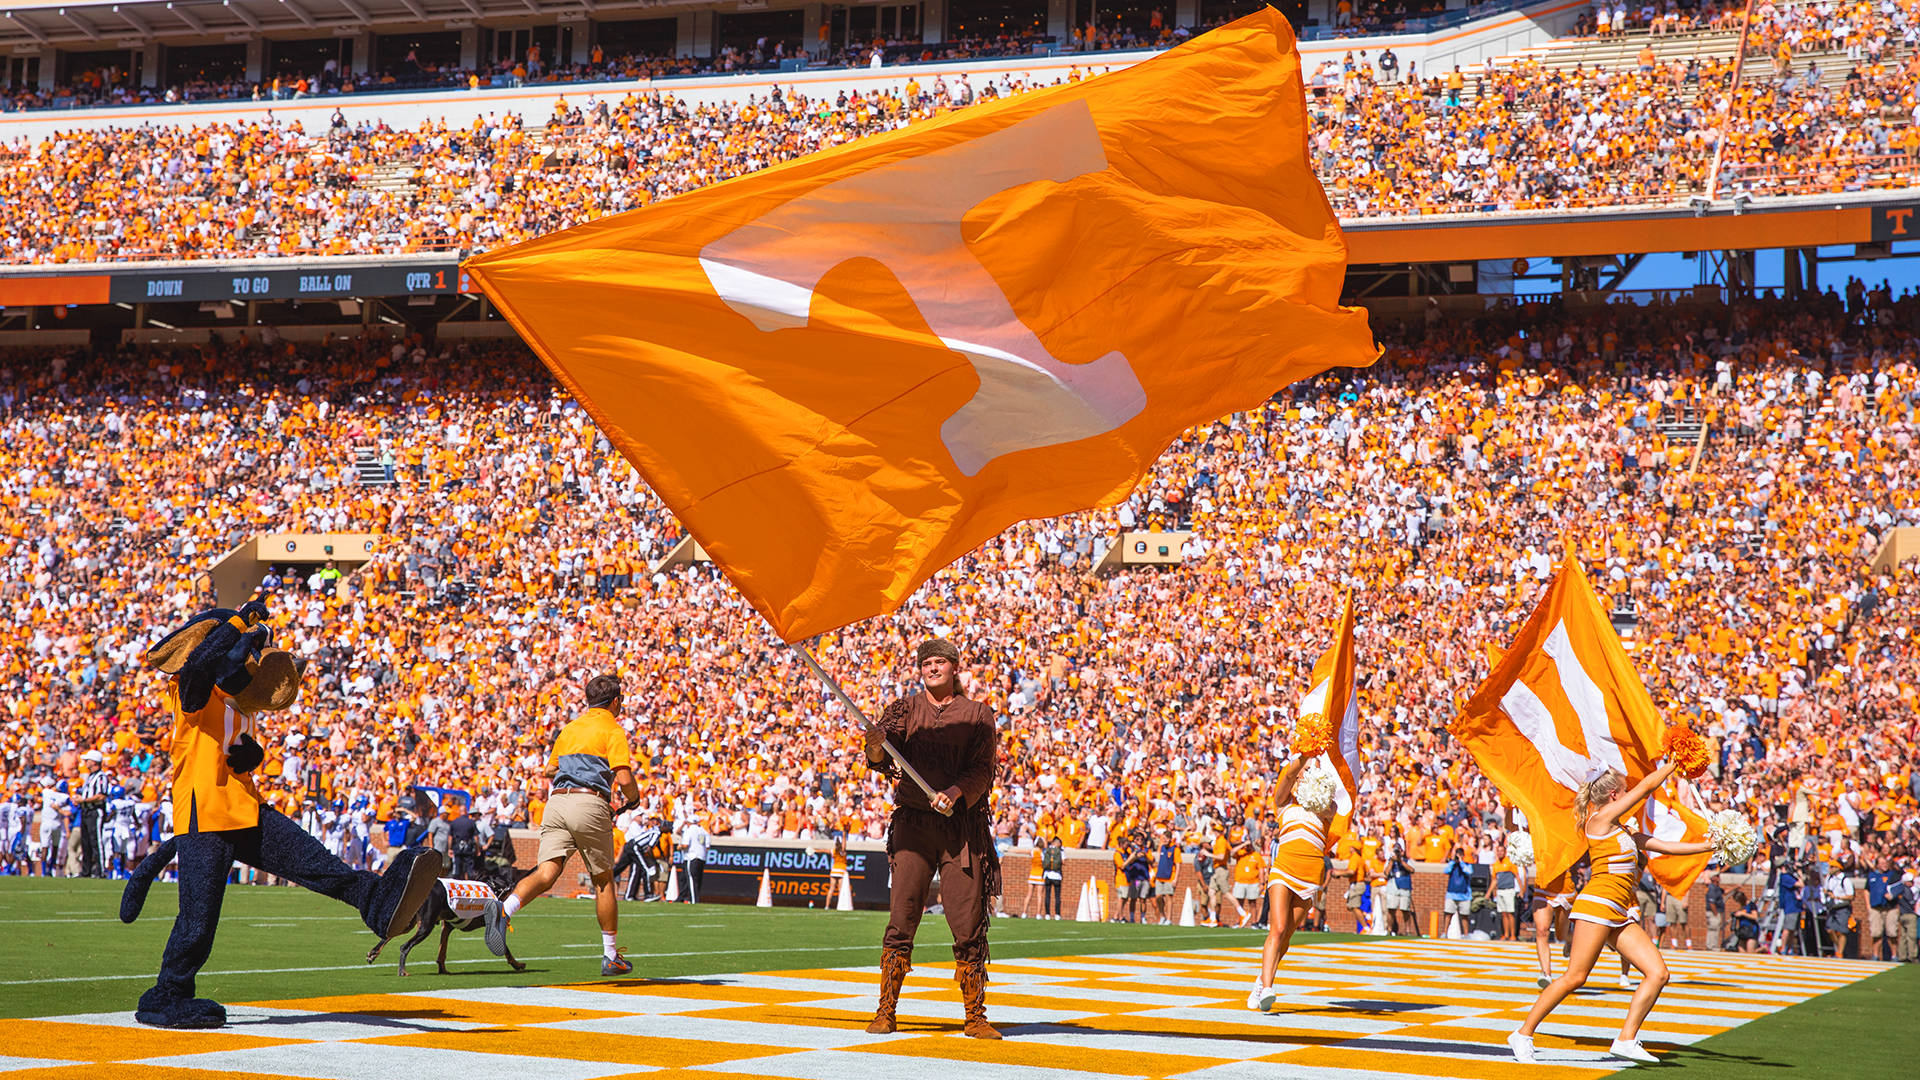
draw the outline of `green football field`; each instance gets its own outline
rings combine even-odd
[[[362,961],[373,939],[346,908],[296,888],[230,887],[218,943],[201,979],[201,993],[228,1002],[419,991],[448,987],[545,986],[598,980],[598,933],[588,901],[541,900],[516,919],[511,948],[529,967],[518,975],[486,952],[478,934],[456,934],[449,948],[450,976],[432,972],[437,935],[414,950],[409,979],[397,978],[398,941],[371,967]],[[175,904],[172,886],[156,886],[142,922],[128,927],[115,918],[119,888],[111,882],[0,878],[0,1017],[17,1018],[128,1010],[149,983],[170,926]],[[1899,966],[1665,1054],[1663,1068],[1708,1078],[1772,1076],[1904,1077],[1914,1075],[1914,1017],[1920,1014],[1920,965]],[[635,903],[622,908],[622,941],[640,976],[661,977],[873,965],[885,918],[877,913]],[[996,921],[992,936],[996,960],[1257,946],[1257,932],[1012,920]],[[921,927],[920,957],[944,960],[949,939],[940,916],[930,915]],[[1346,935],[1304,935],[1298,940],[1326,945],[1360,940]],[[1488,1075],[1504,1075],[1511,1062],[1487,1061]]]
[[[176,908],[174,885],[155,885],[141,920],[131,926],[118,922],[119,882],[0,877],[0,996],[0,1016],[25,1017],[130,1009],[156,970]],[[372,967],[363,962],[374,938],[349,908],[296,887],[231,887],[227,891],[219,935],[198,992],[215,1000],[236,1001],[429,989],[439,932],[413,949],[406,979],[396,976],[401,938],[390,944]],[[886,919],[883,913],[714,905],[622,904],[621,941],[639,976],[671,977],[713,973],[875,964]],[[469,986],[530,986],[598,979],[601,944],[590,900],[542,899],[515,918],[508,947],[528,968],[518,975],[487,952],[479,933],[455,934],[448,946],[449,977]],[[995,958],[1125,952],[1223,945],[1258,945],[1260,932],[1010,919],[996,921],[991,939]],[[952,939],[938,914],[924,919],[916,946],[927,958],[945,958]],[[1350,935],[1311,935],[1317,940],[1342,940]]]

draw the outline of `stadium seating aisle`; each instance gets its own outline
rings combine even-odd
[[[1388,356],[1372,369],[1299,386],[1260,409],[1187,433],[1125,505],[1013,529],[939,576],[899,614],[829,636],[821,657],[863,699],[876,702],[905,687],[904,641],[932,630],[963,642],[975,692],[1009,715],[1000,819],[1009,839],[1116,840],[1138,831],[1255,833],[1297,697],[1347,584],[1360,585],[1365,775],[1357,819],[1370,837],[1396,827],[1411,851],[1493,847],[1496,796],[1443,728],[1571,541],[1631,630],[1637,664],[1666,716],[1692,718],[1718,749],[1707,799],[1752,808],[1763,827],[1794,820],[1844,862],[1862,841],[1913,858],[1920,845],[1915,713],[1920,657],[1910,623],[1917,568],[1867,569],[1886,529],[1920,522],[1913,441],[1920,400],[1920,298],[1875,291],[1846,299],[1568,312],[1536,308],[1381,329]],[[276,801],[296,813],[311,785],[326,799],[366,796],[384,818],[412,784],[473,790],[503,820],[538,820],[537,781],[550,732],[576,710],[580,677],[613,668],[628,677],[643,790],[669,815],[703,814],[715,834],[881,836],[886,792],[861,766],[857,736],[724,580],[707,567],[648,571],[679,534],[671,516],[522,348],[367,341],[7,360],[0,372],[0,606],[8,666],[0,674],[0,783],[26,799],[96,746],[128,787],[152,802],[164,786],[165,721],[142,647],[207,600],[199,574],[228,546],[263,531],[371,531],[386,537],[382,555],[336,592],[313,592],[302,570],[284,575],[272,598],[281,632],[315,662],[309,686],[264,770]],[[1186,567],[1088,575],[1098,544],[1121,529],[1178,526],[1196,534]],[[361,484],[355,460],[365,445],[392,454],[396,484]]]

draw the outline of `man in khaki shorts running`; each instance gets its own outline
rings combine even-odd
[[[494,955],[505,955],[510,919],[529,901],[547,892],[558,880],[568,856],[577,850],[586,864],[596,891],[596,910],[603,937],[602,976],[626,975],[633,970],[617,944],[617,903],[612,873],[616,858],[611,797],[616,786],[628,804],[638,801],[639,790],[631,771],[631,746],[618,720],[622,704],[620,680],[606,673],[590,679],[586,688],[588,711],[563,727],[556,739],[547,765],[552,789],[543,814],[536,867],[504,901],[489,901],[485,911],[486,943]]]

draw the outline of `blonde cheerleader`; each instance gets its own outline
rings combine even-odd
[[[1323,885],[1325,858],[1329,848],[1327,831],[1335,811],[1332,774],[1322,772],[1308,776],[1297,801],[1289,803],[1306,761],[1296,756],[1285,765],[1274,788],[1274,802],[1287,804],[1281,815],[1277,835],[1272,844],[1267,889],[1270,906],[1269,931],[1264,945],[1260,975],[1247,999],[1248,1009],[1265,1012],[1278,997],[1272,985],[1279,960],[1285,955],[1295,928],[1307,918]]]
[[[826,895],[822,905],[823,910],[832,910],[837,892],[843,892],[851,887],[847,864],[847,856],[844,837],[835,837],[831,858],[829,881]]]
[[[1574,899],[1571,910],[1572,938],[1567,972],[1542,989],[1527,1018],[1507,1039],[1518,1061],[1530,1063],[1535,1060],[1534,1035],[1539,1025],[1563,1000],[1584,984],[1605,945],[1613,945],[1622,958],[1641,970],[1644,977],[1632,997],[1619,1037],[1612,1042],[1610,1052],[1615,1056],[1642,1062],[1658,1061],[1638,1041],[1638,1031],[1668,981],[1668,972],[1660,951],[1638,921],[1634,891],[1645,851],[1687,856],[1712,850],[1712,844],[1666,841],[1627,830],[1619,822],[1674,772],[1675,764],[1664,763],[1629,790],[1621,774],[1603,769],[1588,777],[1575,798],[1575,818],[1588,845],[1592,876]]]

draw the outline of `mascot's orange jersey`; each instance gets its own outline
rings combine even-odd
[[[172,797],[176,830],[181,833],[219,831],[255,827],[259,822],[259,807],[262,799],[251,776],[233,774],[226,763],[227,751],[243,732],[253,732],[253,718],[234,709],[227,694],[215,687],[205,708],[193,713],[182,712],[176,687],[170,683],[165,691],[167,706],[176,718],[171,751],[173,756]]]

